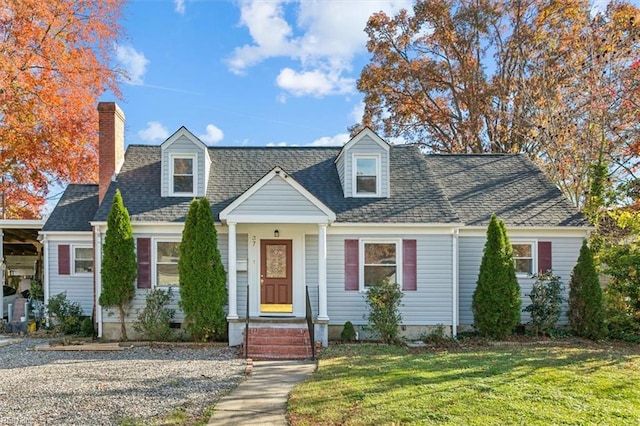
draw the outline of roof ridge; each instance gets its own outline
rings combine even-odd
[[[501,157],[499,156],[508,157],[521,157],[526,155],[523,153],[425,153],[424,156],[458,156],[475,157],[473,156],[482,157],[492,156]]]

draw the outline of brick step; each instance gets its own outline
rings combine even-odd
[[[250,343],[248,352],[250,358],[257,359],[306,359],[311,358],[311,348],[309,347],[285,345],[251,345]]]
[[[250,358],[257,361],[280,360],[307,360],[311,359],[311,355],[303,354],[305,355],[285,354],[278,354],[270,353],[266,355],[264,354],[257,354],[249,355],[249,359]]]
[[[308,336],[272,336],[250,335],[249,338],[249,345],[254,345],[310,345],[310,340]]]
[[[305,328],[249,328],[249,335],[279,336],[290,335],[308,335],[308,330]]]
[[[250,328],[248,331],[248,357],[255,359],[307,359],[311,358],[310,337],[307,329],[301,328],[264,328]]]

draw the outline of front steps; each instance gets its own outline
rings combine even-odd
[[[248,331],[248,350],[246,353],[244,346],[246,341],[243,339],[243,354],[247,353],[247,357],[256,360],[272,360],[276,359],[285,360],[303,360],[312,358],[311,342],[307,326],[301,327],[281,325],[276,327],[271,327],[267,324],[260,324],[257,326],[250,323]]]

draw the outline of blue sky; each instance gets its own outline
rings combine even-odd
[[[126,144],[158,144],[183,125],[210,146],[319,145],[340,145],[348,140],[348,127],[360,120],[362,113],[362,95],[356,90],[356,80],[370,56],[366,50],[367,37],[363,30],[370,14],[382,10],[393,15],[401,8],[411,8],[412,0],[313,0],[294,1],[260,0],[130,0],[125,9],[122,23],[126,33],[117,46],[117,58],[121,67],[129,73],[121,85],[123,99],[117,101],[126,115]],[[113,95],[106,94],[100,100],[114,101]]]

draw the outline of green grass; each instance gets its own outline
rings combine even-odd
[[[344,345],[332,346],[324,350],[317,373],[309,380],[295,388],[289,401],[289,414],[293,425],[367,425],[396,424],[505,425],[521,424],[526,425],[581,425],[585,424],[616,425],[640,424],[640,345],[597,345],[579,342],[531,346],[516,345],[463,348],[450,352],[412,353],[403,348],[368,345]]]

